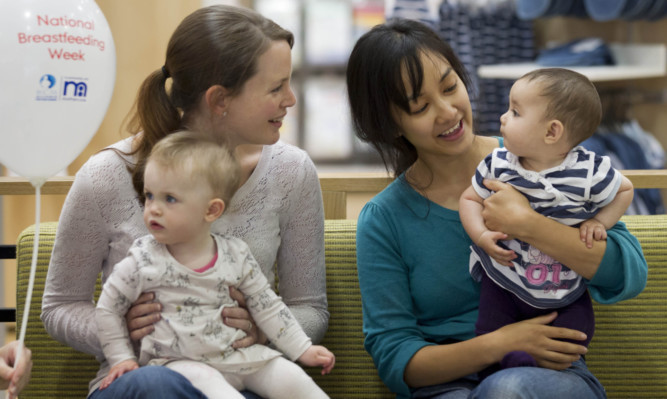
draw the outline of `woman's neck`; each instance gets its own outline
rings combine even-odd
[[[231,135],[227,135],[227,146],[234,154],[241,167],[241,179],[240,184],[243,185],[250,177],[254,171],[261,157],[263,145],[255,144],[242,144],[232,139]],[[216,119],[216,115],[208,115],[208,117],[202,117],[200,114],[192,113],[184,117],[185,125],[189,128],[217,135],[225,135],[224,131],[220,131],[220,121]]]
[[[458,210],[459,197],[471,183],[471,179],[478,165],[494,148],[498,147],[498,142],[496,138],[476,137],[469,150],[457,156],[420,156],[416,162],[406,171],[406,179],[412,187],[429,200],[449,209]]]
[[[434,167],[433,163],[425,162],[419,159],[406,171],[406,179],[411,186],[423,196],[433,202],[438,204],[443,207],[454,210],[458,210],[458,201],[461,194],[470,183],[470,178],[467,172],[468,168],[464,167],[460,164],[452,165],[447,163],[439,164]],[[446,167],[448,164],[452,167]]]
[[[260,160],[263,148],[263,145],[253,145],[247,144],[245,145],[237,146],[234,152],[235,156],[241,167],[241,185],[245,183],[250,177],[256,168]]]

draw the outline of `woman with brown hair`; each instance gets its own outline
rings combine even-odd
[[[323,230],[323,208],[318,178],[312,162],[304,151],[278,141],[279,131],[287,111],[297,101],[290,87],[292,34],[254,11],[228,6],[212,6],[197,10],[182,21],[173,34],[167,49],[165,64],[147,77],[139,91],[135,112],[130,124],[132,136],[91,157],[79,171],[62,210],[44,294],[42,319],[48,332],[58,340],[83,352],[94,354],[103,362],[98,376],[90,385],[91,398],[130,397],[195,398],[202,394],[163,367],[144,367],[126,374],[106,390],[98,391],[99,382],[109,370],[97,337],[93,299],[96,279],[101,270],[103,281],[110,274],[114,265],[123,258],[134,239],[148,233],[142,219],[143,167],[152,147],[163,137],[178,130],[187,129],[222,138],[234,152],[242,167],[241,185],[223,216],[213,224],[212,231],[231,235],[245,240],[269,281],[275,283],[274,266],[280,282],[280,295],[312,341],[316,344],[323,338],[328,322],[325,282]],[[160,318],[159,298],[145,292],[128,312],[126,319],[131,338],[136,342],[152,331],[154,322]],[[248,335],[233,345],[243,347],[267,341],[246,310],[243,293],[230,292],[240,306],[225,309],[221,316],[226,325],[245,330]]]

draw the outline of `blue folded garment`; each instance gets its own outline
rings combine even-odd
[[[543,50],[540,52],[536,60],[537,64],[543,66],[583,66],[612,65],[615,63],[612,55],[607,45],[600,38],[585,38],[573,41],[560,46]]]
[[[584,0],[586,9],[591,18],[596,21],[608,21],[620,18],[625,8],[627,0]]]
[[[517,15],[520,19],[525,20],[530,20],[546,16],[548,11],[552,6],[552,0],[518,0],[516,3],[517,10],[516,8]]]
[[[636,0],[633,2],[628,2],[625,7],[622,14],[622,18],[626,20],[638,20],[647,18],[649,14],[654,3],[664,3],[664,0],[654,1],[656,0]]]
[[[667,16],[667,1],[663,0],[655,0],[653,4],[647,13],[646,18],[650,21],[654,21],[658,20]]]
[[[588,17],[583,0],[516,0],[516,13],[519,19],[526,20],[531,20],[539,18],[558,16],[565,16]]]

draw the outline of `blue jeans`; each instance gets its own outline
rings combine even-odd
[[[566,370],[557,371],[536,367],[523,367],[504,369],[493,374],[477,385],[477,376],[473,375],[459,380],[444,384],[416,389],[412,392],[411,398],[434,399],[557,399],[563,398],[602,399],[607,398],[603,387],[587,368],[583,360],[579,360]]]
[[[184,377],[180,374],[168,368],[159,366],[145,366],[125,374],[113,382],[110,386],[103,390],[95,390],[87,399],[112,399],[116,398],[133,399],[208,399]],[[260,399],[262,398],[249,391],[243,391],[242,393],[246,399]]]
[[[186,399],[205,399],[207,398],[185,378],[180,374],[163,366],[144,366],[123,375],[116,380],[108,387],[101,391],[97,388],[87,399],[112,399],[116,398],[133,399],[177,399],[181,398]]]

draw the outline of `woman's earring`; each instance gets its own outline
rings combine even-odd
[[[227,115],[227,111],[224,111],[222,115],[224,117],[228,116]]]

